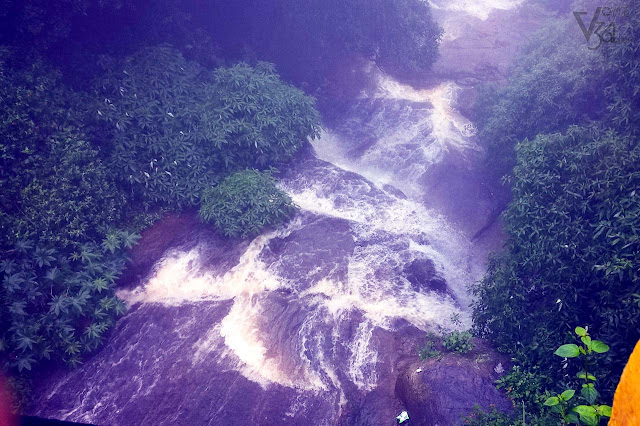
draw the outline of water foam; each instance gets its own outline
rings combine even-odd
[[[461,88],[453,82],[445,82],[429,89],[418,90],[393,80],[384,74],[379,74],[377,90],[371,99],[366,99],[361,102],[371,102],[377,100],[384,100],[378,111],[370,117],[366,123],[356,123],[375,130],[373,136],[376,140],[363,154],[356,158],[349,154],[346,138],[330,130],[325,130],[321,138],[311,142],[318,157],[343,169],[354,172],[365,177],[379,188],[383,188],[389,184],[402,190],[406,195],[417,200],[423,195],[421,177],[434,165],[439,163],[446,157],[456,156],[463,163],[469,164],[470,157],[477,155],[482,149],[474,142],[476,130],[473,124],[455,109],[455,103]],[[388,109],[385,105],[401,105],[400,110]],[[402,115],[404,119],[397,121],[397,115]]]
[[[480,19],[485,20],[489,17],[490,13],[495,10],[507,10],[515,8],[523,2],[523,0],[477,0],[473,1],[463,0],[429,0],[429,4],[435,9],[456,12],[462,12]]]

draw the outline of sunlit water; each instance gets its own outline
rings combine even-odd
[[[470,326],[468,285],[482,276],[484,259],[476,254],[470,241],[438,211],[425,207],[424,179],[430,168],[451,157],[463,163],[480,151],[474,142],[475,127],[454,108],[460,87],[448,80],[425,90],[415,90],[380,74],[374,95],[364,96],[337,129],[325,129],[321,138],[312,142],[316,155],[310,154],[282,178],[281,186],[300,208],[300,212],[287,226],[257,237],[239,254],[229,269],[209,264],[207,259],[216,242],[202,241],[189,250],[174,249],[165,255],[141,287],[117,293],[132,309],[118,324],[106,347],[82,368],[55,376],[37,403],[39,414],[63,419],[108,424],[335,424],[359,409],[360,399],[376,389],[392,371],[390,337],[400,328],[412,327],[423,331]],[[491,8],[508,8],[517,2],[504,0],[499,2],[448,2],[447,8],[485,19]],[[446,282],[446,290],[431,288],[431,281]],[[462,324],[454,326],[452,315],[458,314]]]

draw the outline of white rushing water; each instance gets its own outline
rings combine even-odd
[[[282,277],[281,272],[297,261],[284,258],[267,264],[261,255],[272,240],[285,238],[306,226],[301,215],[286,227],[254,238],[234,268],[223,272],[203,268],[203,246],[167,255],[144,285],[135,289],[120,291],[118,295],[132,305],[139,303],[159,303],[169,307],[197,302],[233,300],[232,307],[221,323],[213,327],[194,347],[194,362],[204,359],[211,352],[217,352],[246,377],[266,387],[272,383],[309,390],[323,390],[341,387],[333,366],[326,358],[325,335],[313,335],[326,326],[333,330],[334,339],[339,340],[338,326],[356,311],[364,315],[350,344],[347,375],[358,388],[371,389],[376,385],[376,350],[370,344],[374,328],[393,329],[394,320],[403,319],[423,330],[452,328],[451,314],[459,313],[464,327],[469,326],[467,285],[478,278],[483,269],[474,263],[469,241],[452,227],[444,217],[420,204],[421,188],[417,180],[428,167],[448,155],[464,156],[477,149],[472,140],[472,125],[453,108],[457,89],[454,83],[440,84],[433,89],[417,91],[381,76],[378,91],[370,101],[383,105],[371,124],[379,130],[376,142],[360,157],[351,159],[342,147],[348,144],[337,134],[327,130],[321,139],[313,142],[319,157],[329,163],[282,182],[282,187],[305,213],[347,221],[355,247],[345,262],[347,273],[343,278],[325,278],[296,292],[296,279]],[[294,290],[296,299],[311,310],[299,330],[300,359],[293,363],[283,355],[268,349],[270,337],[261,317],[271,292],[284,289]],[[422,257],[432,260],[438,274],[446,280],[453,297],[430,292],[416,291],[404,277],[392,271]],[[402,102],[414,117],[416,111],[423,116],[414,122],[387,126],[385,108],[392,108]],[[412,142],[413,150],[409,159],[394,154],[395,147]],[[390,184],[408,194],[406,199],[383,190]],[[357,173],[346,178],[345,171]]]

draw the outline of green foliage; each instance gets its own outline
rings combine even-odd
[[[514,170],[513,199],[505,213],[506,231],[509,237],[505,252],[491,261],[487,276],[474,290],[477,300],[474,306],[474,327],[479,334],[490,338],[500,350],[512,353],[526,366],[540,365],[547,370],[550,365],[546,354],[562,343],[568,331],[561,324],[583,322],[607,337],[616,350],[599,363],[603,375],[605,394],[610,395],[639,334],[640,308],[634,295],[640,293],[640,246],[637,241],[640,224],[640,147],[630,145],[630,140],[611,132],[602,132],[596,129],[571,128],[564,134],[541,135],[532,141],[518,145],[518,164]]]
[[[518,419],[511,415],[500,411],[494,406],[490,406],[488,411],[477,405],[475,405],[472,412],[468,415],[462,418],[464,426],[525,426],[533,423],[526,423],[522,422],[522,419]]]
[[[296,212],[296,207],[287,194],[276,187],[276,181],[269,172],[262,172],[255,170],[243,170],[228,177],[218,186],[205,189],[202,195],[202,200],[199,212],[201,218],[205,221],[214,224],[225,236],[246,238],[256,236],[266,227],[278,225],[287,221]]]
[[[465,354],[470,352],[474,346],[471,333],[467,331],[460,332],[456,330],[451,332],[444,335],[442,343],[445,349],[461,354]]]
[[[44,360],[61,360],[72,366],[80,364],[83,355],[94,351],[99,347],[104,336],[113,325],[116,318],[124,313],[125,305],[115,297],[115,283],[125,265],[124,250],[133,245],[139,237],[124,231],[110,231],[100,247],[93,243],[86,243],[78,247],[77,251],[68,256],[54,248],[39,245],[27,240],[17,241],[13,248],[4,252],[0,264],[0,274],[3,283],[0,296],[0,356],[8,367],[15,368],[19,371],[32,369],[34,365]]]
[[[601,54],[589,50],[582,39],[575,36],[575,22],[552,21],[537,32],[523,48],[516,60],[512,74],[505,86],[485,86],[481,92],[475,111],[480,143],[487,149],[487,165],[497,178],[510,172],[516,162],[514,146],[527,138],[532,139],[538,134],[563,131],[570,125],[583,123],[602,117],[605,106],[603,88],[603,68]]]
[[[241,0],[226,7],[222,6],[216,10],[220,15],[219,38],[229,37],[228,45],[240,40],[260,58],[267,58],[277,63],[280,68],[288,71],[288,76],[309,84],[312,90],[322,86],[341,61],[358,56],[374,61],[388,73],[403,77],[415,77],[425,73],[438,57],[438,46],[443,32],[433,18],[430,4],[420,0],[373,0],[365,2],[354,0],[278,0],[267,3],[256,0]]]
[[[185,60],[179,52],[165,45],[143,50],[113,67],[105,57],[104,64],[113,68],[97,88],[103,103],[95,110],[95,116],[105,123],[110,137],[102,144],[110,153],[110,164],[120,181],[125,182],[135,196],[148,205],[167,203],[178,207],[197,204],[199,195],[205,187],[217,184],[228,173],[245,168],[264,168],[288,161],[309,137],[317,137],[319,117],[314,107],[314,101],[298,90],[281,82],[271,65],[263,63],[254,68],[244,64],[208,72],[196,64]]]
[[[548,377],[540,373],[538,367],[531,370],[526,370],[515,364],[511,371],[496,381],[496,388],[505,390],[515,409],[523,405],[528,413],[537,415],[539,416],[543,414],[541,408],[543,403],[546,399],[546,395],[542,390],[552,383]]]
[[[551,408],[552,412],[559,415],[563,423],[571,424],[572,423],[579,424],[583,423],[589,426],[598,426],[603,418],[611,417],[611,406],[596,404],[599,394],[595,387],[596,377],[589,373],[590,362],[593,355],[609,352],[609,346],[599,340],[592,340],[586,328],[578,327],[574,330],[584,345],[564,344],[556,350],[555,355],[565,358],[583,357],[584,361],[584,369],[577,373],[576,377],[584,381],[579,397],[586,403],[572,407],[569,401],[573,399],[576,392],[572,389],[568,389],[557,395],[546,398],[544,405]]]
[[[487,85],[481,91],[475,113],[481,143],[487,148],[487,162],[491,171],[498,177],[509,174],[516,162],[514,147],[519,142],[533,139],[538,134],[564,131],[571,125],[586,125],[592,120],[601,121],[602,128],[612,128],[621,135],[636,137],[640,134],[640,75],[638,71],[640,67],[640,4],[628,0],[619,6],[625,9],[625,18],[617,27],[619,42],[602,44],[597,50],[589,50],[588,45],[583,38],[575,36],[575,22],[566,20],[552,21],[537,32],[522,50],[506,86],[502,87]]]
[[[440,350],[436,349],[436,336],[432,333],[428,333],[426,339],[425,345],[418,350],[419,359],[424,360],[432,358],[440,358],[441,354]]]
[[[18,56],[6,50],[0,59],[8,69],[0,75],[0,171],[0,209],[5,215],[5,223],[11,223],[11,230],[6,230],[5,238],[35,238],[44,243],[65,246],[103,237],[101,224],[117,221],[120,217],[124,198],[113,189],[114,183],[97,153],[85,139],[80,122],[83,118],[80,106],[85,99],[81,96],[65,90],[57,73],[37,60],[26,68],[14,58]]]
[[[109,230],[123,215],[124,198],[118,191],[98,152],[87,141],[82,123],[86,118],[83,109],[88,97],[68,90],[63,84],[58,73],[36,58],[19,56],[9,49],[0,49],[0,136],[0,254],[0,359],[3,368],[30,371],[41,362],[52,359],[75,365],[80,363],[83,355],[96,349],[118,316],[124,312],[124,304],[115,298],[114,285],[125,263],[124,252],[137,242],[137,236],[128,232]]]
[[[640,18],[640,4],[636,1],[628,0],[619,5],[625,8],[625,18],[617,25],[619,43],[604,43],[599,50],[603,57],[603,64],[606,81],[605,93],[607,97],[607,124],[615,129],[620,133],[636,138],[640,135],[640,80]]]
[[[49,2],[45,0],[27,0],[23,1],[9,0],[1,0],[0,5],[0,39],[18,42],[37,43],[43,48],[47,48],[69,36],[72,26],[73,19],[86,14],[90,10],[95,10],[99,13],[103,13],[131,7],[133,1],[127,0],[61,0],[54,2]]]

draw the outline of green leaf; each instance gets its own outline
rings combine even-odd
[[[580,379],[586,379],[594,381],[596,380],[596,377],[590,374],[587,375],[586,376],[584,371],[580,371],[582,372],[577,373],[576,377]]]
[[[593,383],[588,385],[583,385],[581,392],[582,397],[590,404],[594,404],[599,395],[597,390],[593,387]]]
[[[581,327],[576,327],[575,330],[575,332],[578,336],[583,337],[587,335],[587,332],[585,328]]]
[[[561,346],[553,353],[556,355],[565,358],[574,358],[579,356],[580,352],[578,346],[574,344],[566,344]]]
[[[574,408],[573,410],[579,414],[581,421],[590,426],[598,426],[598,420],[596,416],[596,410],[592,406],[581,405]]]
[[[593,340],[591,343],[591,350],[597,353],[606,353],[610,349],[608,345],[602,342],[597,340]]]
[[[588,336],[584,336],[586,337],[581,337],[581,341],[585,344],[587,348],[591,348],[592,339]]]
[[[568,401],[574,396],[575,392],[575,390],[564,390],[566,391],[562,392],[561,396],[564,401]]]
[[[596,410],[598,413],[599,414],[605,417],[611,417],[612,409],[612,407],[607,405],[600,405]]]
[[[554,396],[555,397],[549,397],[544,403],[545,406],[549,406],[551,407],[559,404],[560,401],[559,398]]]

